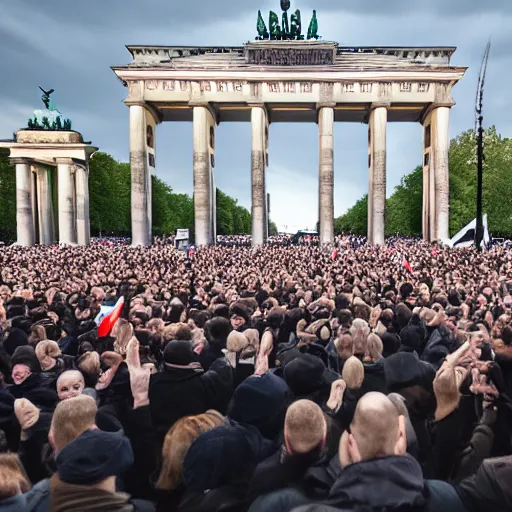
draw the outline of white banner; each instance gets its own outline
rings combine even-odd
[[[175,240],[179,241],[180,240],[188,240],[189,238],[189,229],[177,229],[176,234]]]

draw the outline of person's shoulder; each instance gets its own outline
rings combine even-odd
[[[50,479],[44,479],[39,482],[32,487],[25,495],[27,503],[27,510],[31,512],[46,512],[49,506],[50,490]]]
[[[425,496],[427,504],[424,512],[468,512],[455,488],[450,484],[446,482],[438,480],[425,480]]]
[[[143,500],[131,500],[131,504],[133,505],[133,512],[153,512],[157,509],[154,503],[149,501]]]

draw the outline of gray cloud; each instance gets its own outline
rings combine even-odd
[[[279,12],[279,0],[248,2],[198,0],[194,2],[119,0],[72,2],[68,0],[17,0],[3,3],[0,9],[0,46],[2,50],[2,76],[0,82],[0,137],[7,137],[17,128],[24,125],[32,110],[40,107],[40,94],[37,85],[56,88],[55,100],[60,109],[73,119],[74,126],[96,145],[120,159],[128,160],[128,108],[121,102],[127,93],[109,67],[128,63],[130,58],[124,44],[197,45],[239,45],[255,36],[256,10],[261,9],[266,17],[269,9]],[[493,45],[486,87],[485,116],[486,124],[495,124],[503,135],[512,136],[512,124],[509,114],[512,108],[508,87],[512,67],[511,44],[512,3],[507,0],[480,3],[473,0],[432,0],[428,2],[361,0],[348,3],[335,0],[294,0],[291,9],[301,8],[306,25],[313,8],[317,9],[320,31],[324,39],[337,41],[342,45],[459,46],[451,64],[470,67],[465,77],[453,90],[457,104],[451,111],[451,136],[472,127],[474,120],[474,98],[480,61],[487,38],[492,35]],[[276,125],[270,129],[270,164],[268,179],[273,216],[280,225],[315,224],[317,208],[318,137],[316,125]],[[340,214],[367,191],[367,126],[347,123],[335,125],[335,213]],[[233,123],[219,126],[217,135],[216,180],[218,186],[250,208],[250,125]],[[192,192],[192,125],[185,123],[167,124],[157,129],[157,174],[179,192]],[[421,126],[408,124],[390,124],[388,130],[388,195],[404,175],[421,162]]]

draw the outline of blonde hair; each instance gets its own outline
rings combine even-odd
[[[187,416],[177,421],[168,432],[165,437],[162,449],[162,467],[157,481],[155,487],[158,489],[169,490],[173,490],[179,487],[182,482],[183,476],[183,463],[187,452],[195,439],[196,439],[202,434],[224,423],[224,418],[221,414],[214,410],[209,410],[206,413],[194,416]]]
[[[31,486],[28,478],[21,462],[17,454],[13,453],[2,453],[0,456],[0,500],[4,500],[28,491]]]
[[[342,333],[334,340],[334,344],[336,348],[338,355],[341,359],[346,360],[354,355],[354,345],[353,340],[351,335],[347,333]]]
[[[87,395],[80,395],[60,402],[57,406],[53,415],[50,430],[53,441],[54,448],[57,453],[87,430],[94,428],[97,409],[96,403],[93,398]]]
[[[358,389],[361,387],[364,380],[364,367],[360,360],[356,357],[352,355],[345,363],[343,367],[342,375],[342,379],[346,382],[348,389]]]
[[[303,454],[308,453],[320,445],[325,438],[327,428],[325,419],[321,409],[317,404],[309,400],[302,399],[295,402],[287,409],[285,420],[285,438],[292,452],[296,454]]]
[[[370,328],[367,322],[362,319],[356,318],[352,323],[352,325],[349,330],[350,333],[354,342],[354,353],[359,355],[363,355],[366,353],[367,341],[368,336],[370,333]]]
[[[367,352],[372,361],[376,361],[382,359],[383,345],[381,338],[376,333],[372,333],[368,336],[367,343]]]

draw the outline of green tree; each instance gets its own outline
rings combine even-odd
[[[274,236],[278,234],[278,229],[276,224],[272,221],[270,221],[269,226],[269,236]]]
[[[367,225],[368,197],[366,193],[362,198],[357,201],[354,206],[347,211],[344,215],[335,219],[335,233],[350,232],[359,235],[365,235],[367,231]]]
[[[7,241],[14,241],[16,238],[16,201],[15,178],[15,166],[10,163],[7,153],[0,154],[0,240]]]

